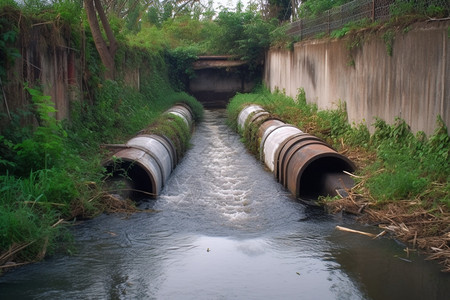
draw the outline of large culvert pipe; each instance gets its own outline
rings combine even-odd
[[[333,196],[337,195],[339,190],[344,190],[353,187],[353,179],[342,171],[353,172],[355,168],[354,164],[347,158],[337,152],[322,141],[312,138],[309,139],[302,139],[293,146],[291,148],[280,161],[283,165],[279,167],[283,170],[284,177],[283,183],[296,197],[305,198],[315,198],[328,195]],[[332,177],[328,174],[337,174]]]
[[[317,137],[304,133],[295,126],[289,125],[280,120],[272,118],[270,114],[257,105],[250,105],[245,107],[238,117],[238,126],[244,130],[256,120],[260,120],[256,138],[260,141],[259,148],[260,158],[273,173],[277,180],[287,188],[297,197],[306,199],[313,198],[323,195],[331,195],[344,194],[345,189],[351,188],[354,184],[352,178],[342,171],[353,172],[356,166],[347,158],[337,152]]]
[[[182,141],[181,132],[177,132],[171,139],[164,135],[154,134],[140,134],[130,139],[126,144],[113,146],[121,149],[108,160],[104,164],[107,170],[108,178],[115,182],[122,177],[124,181],[131,182],[131,188],[134,192],[129,195],[132,197],[137,197],[143,194],[152,197],[157,197],[160,193],[163,187],[169,178],[171,173],[180,159],[174,143]],[[183,103],[178,103],[165,112],[181,118],[191,131],[194,118],[192,111],[188,105]]]
[[[187,104],[182,103],[178,103],[166,111],[166,113],[172,114],[177,116],[183,119],[183,120],[190,129],[192,129],[193,120],[194,118],[193,113],[191,109]]]
[[[245,126],[246,121],[251,114],[254,114],[258,112],[264,112],[264,110],[261,106],[257,105],[248,105],[241,110],[238,116],[237,122],[238,128],[239,130],[243,130]]]
[[[272,172],[276,169],[275,165],[279,161],[274,157],[279,147],[284,141],[289,139],[290,137],[304,132],[294,126],[286,124],[282,125],[277,126],[271,130],[267,130],[264,135],[261,141],[260,148],[262,156],[261,159]]]
[[[141,194],[145,194],[152,197],[156,197],[160,192],[163,185],[163,175],[160,167],[154,156],[148,152],[141,149],[131,148],[125,148],[114,155],[112,159],[108,161],[104,164],[107,170],[108,178],[114,181],[121,179],[131,182],[131,187],[133,192],[128,194],[134,198]],[[122,187],[115,187],[119,189]]]

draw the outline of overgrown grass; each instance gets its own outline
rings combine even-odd
[[[4,131],[0,138],[0,233],[0,253],[4,253],[9,249],[14,250],[23,246],[22,250],[11,256],[6,256],[9,261],[35,261],[43,258],[47,253],[51,253],[64,243],[59,243],[67,230],[57,221],[92,217],[102,212],[105,207],[102,203],[104,170],[100,163],[108,154],[100,147],[102,143],[122,143],[142,129],[162,118],[171,119],[159,130],[170,137],[172,133],[182,137],[178,148],[180,155],[186,151],[190,135],[189,130],[181,119],[169,116],[160,117],[162,113],[176,103],[183,102],[191,106],[196,121],[201,120],[203,111],[202,105],[186,93],[173,91],[166,76],[161,76],[166,70],[163,61],[155,59],[160,65],[154,65],[149,76],[155,80],[143,80],[147,85],[138,91],[114,81],[105,81],[98,86],[93,103],[76,103],[72,109],[72,120],[63,124],[54,118],[54,108],[51,99],[40,92],[39,88],[26,88],[32,96],[34,104],[31,112],[38,121],[38,127],[17,130],[21,127],[14,127]],[[0,266],[7,261],[0,260]]]
[[[379,119],[374,122],[375,131],[371,136],[365,124],[349,124],[344,103],[338,103],[335,110],[319,111],[316,106],[308,103],[302,89],[295,100],[279,92],[271,93],[265,89],[261,89],[251,94],[243,94],[235,96],[227,107],[228,121],[232,128],[237,129],[237,117],[240,111],[248,104],[258,104],[262,106],[268,111],[286,122],[296,126],[305,132],[320,137],[339,151],[344,150],[349,153],[353,153],[355,159],[362,156],[362,161],[358,163],[359,167],[358,173],[366,179],[360,189],[367,190],[371,198],[379,202],[414,199],[419,200],[427,207],[438,205],[445,206],[450,210],[450,140],[447,129],[441,118],[437,120],[436,132],[427,138],[423,132],[413,135],[404,120],[397,119],[395,124],[390,125]],[[251,134],[244,132],[243,136],[249,148],[256,152],[254,142],[251,138]],[[367,161],[368,156],[374,158]]]
[[[371,176],[367,182],[367,186],[374,198],[380,201],[411,199],[420,199],[426,204],[441,204],[450,208],[450,197],[448,192],[450,188],[450,140],[444,122],[439,118],[437,122],[437,128],[434,134],[428,138],[421,132],[413,135],[404,120],[398,119],[392,126],[379,119],[374,123],[376,129],[371,139],[372,145],[377,153],[377,161],[363,172]]]

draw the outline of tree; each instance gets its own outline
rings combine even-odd
[[[281,22],[289,20],[291,16],[292,12],[292,1],[290,0],[268,0],[268,4],[271,17],[275,17],[276,18]]]
[[[326,0],[302,0],[301,3],[299,10],[299,13],[301,17],[313,17],[319,15],[325,11],[329,10],[333,7],[339,6],[349,2],[353,0],[332,0],[334,1]]]
[[[100,56],[101,60],[105,67],[105,78],[113,80],[115,71],[115,63],[114,59],[118,46],[117,41],[114,35],[100,1],[101,0],[84,0],[85,7],[88,21],[92,34],[96,48]],[[99,22],[97,17],[97,13],[100,20],[103,28],[107,38],[107,42],[103,37]]]

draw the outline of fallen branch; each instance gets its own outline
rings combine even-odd
[[[344,173],[352,177],[357,178],[363,178],[365,177],[358,176],[353,174],[349,172],[344,170],[343,173]]]
[[[64,222],[64,219],[59,219],[56,223],[51,226],[53,228],[54,228],[63,222]]]
[[[363,235],[364,235],[375,238],[377,237],[376,235],[371,233],[355,230],[340,226],[336,226],[336,230],[337,228],[338,230],[347,232],[356,233]]]

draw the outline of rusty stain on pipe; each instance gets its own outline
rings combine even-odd
[[[273,118],[270,114],[256,105],[250,105],[244,108],[247,112],[239,115],[239,126],[244,126],[243,131],[247,130],[251,124],[259,126],[255,134],[259,142],[259,148],[260,158],[274,175],[276,179],[294,195],[304,199],[315,199],[320,196],[331,195],[345,195],[345,190],[351,188],[354,184],[353,179],[342,171],[353,172],[356,168],[352,161],[337,152],[319,138],[303,132],[296,127],[285,123],[277,118]]]

